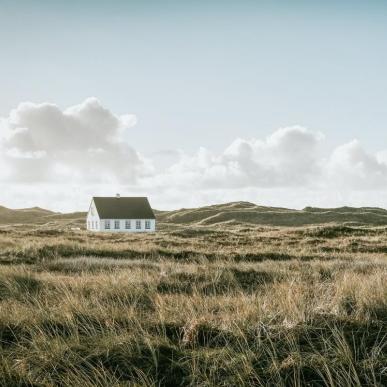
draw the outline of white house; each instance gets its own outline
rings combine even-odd
[[[99,232],[154,232],[156,228],[156,222],[154,213],[146,197],[122,197],[118,194],[114,197],[93,197],[91,202],[86,221],[87,230]]]

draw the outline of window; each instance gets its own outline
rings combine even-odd
[[[97,220],[95,223],[95,228],[98,229],[99,229],[99,224]]]
[[[131,221],[130,220],[126,220],[125,223],[125,229],[131,229]]]
[[[151,221],[150,220],[146,220],[145,223],[145,229],[150,229],[151,227]]]
[[[119,220],[115,220],[114,223],[114,228],[116,229],[120,229],[120,221]]]
[[[136,229],[141,229],[141,220],[136,220]]]
[[[105,225],[105,229],[110,229],[110,220],[105,220],[104,225]]]

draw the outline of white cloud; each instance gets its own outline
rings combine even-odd
[[[55,181],[104,182],[118,181],[124,183],[133,183],[141,176],[149,172],[151,165],[123,140],[122,132],[136,124],[136,117],[132,115],[117,116],[107,109],[95,98],[88,98],[81,104],[62,110],[56,105],[48,103],[37,104],[29,102],[22,103],[15,109],[11,111],[8,117],[2,119],[2,128],[3,134],[1,143],[3,170],[2,176],[11,182],[51,182]]]
[[[338,147],[328,154],[324,154],[322,149],[323,135],[299,126],[281,128],[265,139],[237,139],[220,153],[216,154],[205,148],[200,148],[194,155],[180,154],[180,160],[168,168],[164,172],[143,181],[150,193],[155,188],[157,197],[163,192],[162,204],[166,206],[169,197],[175,206],[199,205],[234,200],[247,200],[276,206],[287,206],[299,208],[308,205],[332,207],[338,205],[375,205],[387,207],[387,150],[373,154],[365,151],[359,142],[355,140]]]
[[[322,134],[313,132],[301,127],[295,126],[278,130],[264,140],[254,139],[247,140],[238,138],[219,155],[214,154],[205,148],[200,148],[194,156],[182,155],[180,161],[169,168],[164,175],[158,177],[159,183],[172,179],[176,185],[195,184],[196,187],[207,188],[272,187],[295,186],[301,184],[307,184],[317,176],[321,174],[321,169],[318,146],[323,138]]]
[[[373,155],[365,151],[358,140],[354,140],[336,148],[331,155],[326,169],[327,175],[327,179],[331,185],[341,188],[350,188],[364,191],[383,188],[387,188],[387,166],[386,159],[383,158],[383,153]]]
[[[220,152],[216,153],[203,147],[191,155],[181,150],[171,149],[153,153],[148,159],[138,153],[125,139],[125,132],[136,124],[136,116],[128,114],[119,116],[111,112],[95,98],[88,98],[82,103],[63,110],[51,103],[36,104],[29,102],[21,104],[6,117],[0,118],[0,189],[2,193],[1,204],[19,207],[38,205],[65,210],[83,209],[91,195],[110,195],[118,192],[129,195],[149,195],[154,205],[163,208],[171,208],[237,200],[249,200],[264,204],[294,207],[309,205],[333,206],[338,205],[372,205],[387,206],[387,150],[374,153],[367,152],[356,139],[325,153],[322,145],[324,137],[321,133],[298,126],[293,126],[280,129],[263,139],[256,138],[248,139],[238,138]]]

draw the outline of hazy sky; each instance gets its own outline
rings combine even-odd
[[[250,200],[257,203],[296,207],[311,205],[333,206],[342,204],[387,206],[387,1],[32,1],[0,1],[0,138],[1,142],[0,203],[14,208],[38,205],[61,210],[85,209],[91,194],[113,195],[118,189],[123,195],[143,194],[150,196],[153,206],[165,208],[205,204],[230,200]]]

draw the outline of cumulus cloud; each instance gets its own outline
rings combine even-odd
[[[178,186],[194,182],[196,186],[211,188],[262,187],[272,187],[295,186],[302,184],[307,184],[317,175],[321,174],[321,161],[318,155],[318,147],[323,138],[322,134],[297,126],[279,129],[264,140],[254,139],[237,139],[220,154],[216,155],[206,148],[200,148],[197,153],[192,156],[182,154],[180,161],[170,167],[165,174],[160,176],[161,181],[171,179],[174,175],[174,180]]]
[[[136,117],[132,115],[117,116],[107,109],[95,98],[89,98],[80,104],[63,110],[56,105],[48,103],[37,104],[29,102],[22,103],[1,121],[3,135],[1,145],[3,168],[3,178],[13,182],[41,182],[54,181],[63,182],[64,180],[101,182],[116,181],[131,183],[135,182],[137,178],[149,172],[150,164],[128,144],[123,139],[122,133],[136,123]]]
[[[307,205],[325,206],[346,205],[373,205],[386,206],[387,186],[387,151],[382,151],[374,154],[366,151],[356,139],[334,149],[330,153],[323,148],[324,134],[298,126],[279,129],[264,139],[236,139],[220,153],[215,153],[208,149],[201,147],[193,156],[180,152],[180,160],[162,172],[143,182],[150,193],[154,188],[158,193],[162,192],[177,205],[184,198],[182,205],[212,203],[233,200],[248,200],[272,205],[301,207]]]
[[[383,156],[383,153],[374,155],[365,151],[358,140],[354,140],[336,148],[330,157],[327,167],[327,180],[333,185],[340,187],[346,187],[363,190],[369,190],[383,188],[387,188],[387,165],[386,160]]]
[[[249,200],[263,204],[300,207],[304,205],[317,205],[330,206],[348,204],[384,206],[387,188],[387,149],[374,154],[364,149],[359,141],[353,140],[328,152],[323,145],[324,137],[322,133],[298,126],[280,128],[265,138],[238,138],[218,153],[201,146],[193,155],[176,149],[155,152],[147,158],[137,152],[134,146],[126,141],[125,135],[136,123],[136,117],[130,114],[115,115],[95,98],[89,98],[80,104],[64,109],[49,103],[36,104],[29,102],[21,104],[6,117],[0,118],[0,188],[2,199],[17,206],[40,205],[65,210],[84,209],[91,195],[111,195],[118,191],[124,194],[151,196],[153,204],[162,208],[196,205],[235,200]]]

